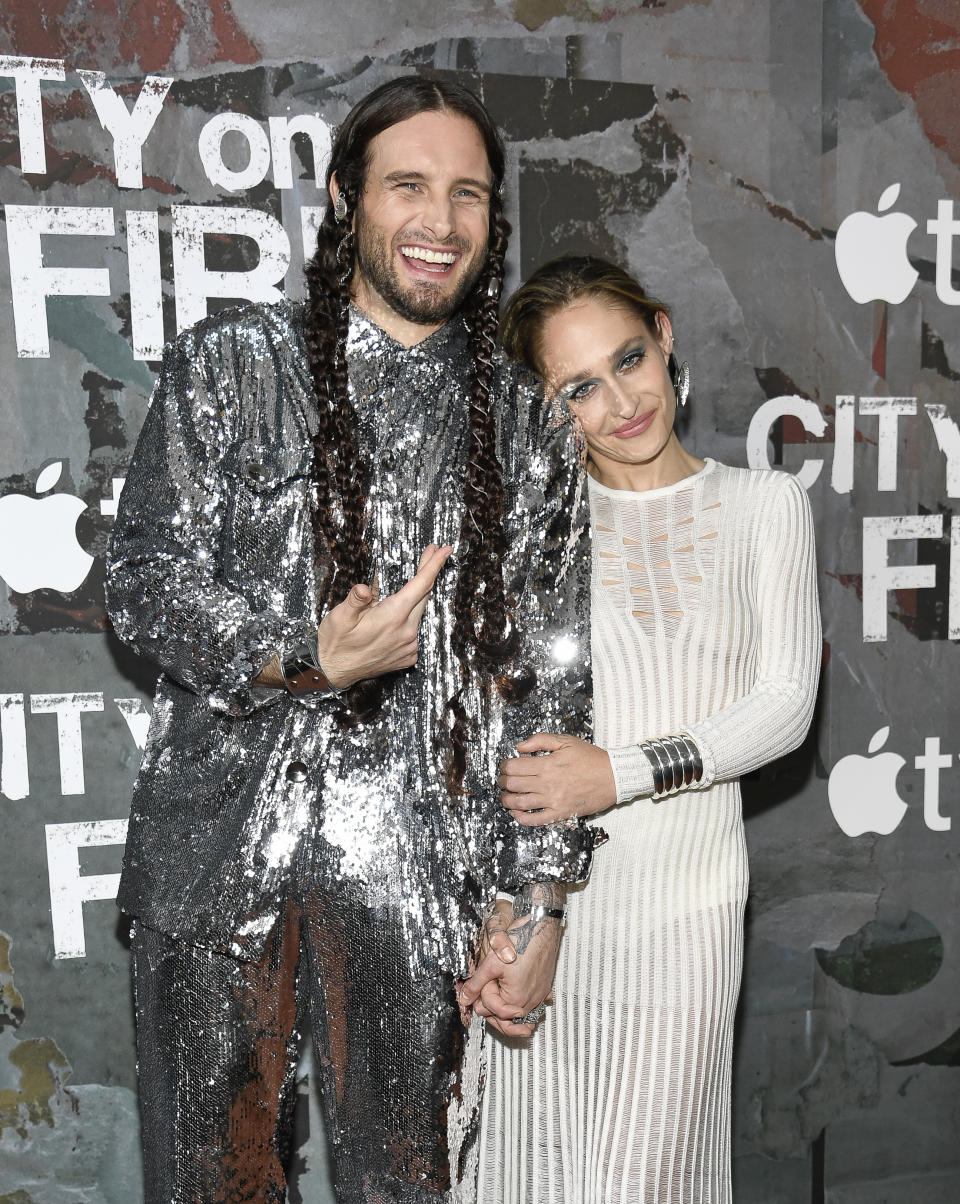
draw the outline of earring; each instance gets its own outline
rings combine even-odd
[[[343,222],[347,215],[347,202],[344,193],[340,191],[334,203],[334,214],[337,221]]]
[[[690,373],[688,361],[678,362],[675,353],[671,352],[668,363],[668,369],[674,389],[677,405],[681,407],[686,406],[690,390]]]

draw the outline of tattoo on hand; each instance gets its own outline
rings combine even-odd
[[[535,927],[528,917],[521,922],[508,929],[508,934],[513,944],[518,957],[522,956],[526,951],[535,932]]]
[[[513,943],[518,957],[523,955],[533,939],[550,921],[548,917],[542,917],[534,923],[530,917],[534,907],[563,908],[563,893],[558,884],[551,882],[525,884],[515,897],[512,905],[513,915],[516,921],[507,931]]]

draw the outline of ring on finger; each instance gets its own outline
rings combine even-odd
[[[514,1018],[512,1023],[521,1024],[529,1024],[536,1025],[541,1021],[545,1014],[546,1010],[546,1003],[543,1001],[523,1016]]]

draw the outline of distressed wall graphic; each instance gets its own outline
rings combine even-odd
[[[209,310],[252,296],[297,295],[322,197],[318,187],[331,130],[360,96],[385,78],[412,70],[461,80],[481,93],[508,137],[507,210],[514,227],[508,285],[559,251],[596,251],[624,262],[673,307],[678,342],[694,376],[685,436],[692,449],[735,464],[775,464],[800,475],[816,513],[825,640],[818,718],[803,749],[744,783],[752,884],[733,1104],[737,1204],[942,1204],[960,1193],[960,703],[957,688],[960,626],[960,134],[960,12],[946,0],[665,0],[608,7],[592,0],[500,0],[397,4],[232,0],[8,0],[0,17],[0,381],[0,1203],[127,1203],[140,1198],[134,1056],[125,927],[113,906],[128,800],[151,709],[152,674],[113,638],[103,612],[104,548],[165,339]],[[301,1086],[294,1200],[332,1200],[307,1059]]]

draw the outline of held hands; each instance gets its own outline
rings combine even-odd
[[[461,1008],[472,1009],[507,1036],[530,1036],[536,1029],[536,1023],[516,1024],[516,1018],[525,1015],[549,998],[555,970],[561,932],[559,920],[546,917],[534,921],[529,913],[530,900],[526,893],[531,888],[525,888],[514,904],[499,899],[483,928],[478,965],[466,981],[458,987]],[[525,915],[515,914],[518,907]]]
[[[575,737],[545,733],[538,733],[517,745],[518,752],[524,755],[501,762],[499,780],[502,804],[520,824],[538,826],[595,813],[616,804],[616,788],[609,758],[605,750]]]
[[[318,629],[318,659],[331,685],[342,688],[362,679],[379,676],[415,665],[418,652],[418,628],[436,579],[452,551],[451,547],[431,544],[422,553],[416,574],[396,593],[380,600],[368,585],[355,585],[345,599],[325,616]]]

